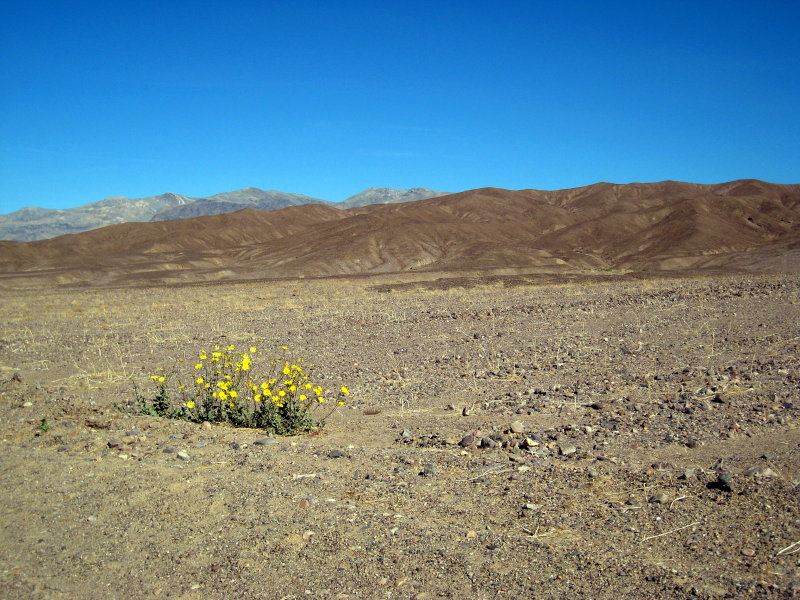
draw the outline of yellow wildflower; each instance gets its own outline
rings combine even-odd
[[[345,395],[349,395],[350,393],[348,388],[343,386],[341,389],[341,393]]]
[[[253,399],[254,399],[255,402],[261,402],[263,396],[260,394],[256,394]]]
[[[190,409],[194,408],[195,406],[195,405],[194,401],[189,400],[191,401],[186,402],[186,407]]]
[[[196,364],[194,368],[197,369],[201,369],[203,366],[203,364],[201,363],[197,363],[199,364]]]

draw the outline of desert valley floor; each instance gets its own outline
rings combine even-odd
[[[48,599],[473,599],[791,598],[800,595],[800,279],[795,275],[696,275],[683,277],[631,278],[610,276],[568,282],[457,279],[394,285],[375,277],[110,289],[2,290],[0,314],[0,597]],[[349,387],[353,393],[320,434],[270,439],[263,432],[134,415],[120,410],[159,368],[190,368],[198,352],[215,344],[255,345],[267,356],[284,347],[315,366],[327,388]]]

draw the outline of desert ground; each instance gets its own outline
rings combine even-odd
[[[800,284],[798,275],[692,275],[633,278],[610,274],[571,280],[504,277],[398,281],[373,277],[109,289],[1,290],[0,327],[0,597],[19,599],[474,599],[792,598],[800,595]],[[330,390],[346,384],[352,393],[319,434],[272,439],[262,431],[163,419],[124,412],[136,383],[146,389],[158,368],[190,368],[198,352],[215,344],[257,345],[265,357],[282,346],[316,366],[317,378]]]

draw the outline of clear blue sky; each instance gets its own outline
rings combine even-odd
[[[707,183],[752,177],[780,183],[800,183],[800,1],[787,1],[498,1],[358,2],[150,0],[56,1],[20,0],[3,2],[0,18],[0,213],[26,206],[71,207],[113,196],[144,197],[170,191],[200,197],[251,185],[338,201],[372,186],[460,191],[480,187],[559,189],[606,181],[621,183],[670,179]]]

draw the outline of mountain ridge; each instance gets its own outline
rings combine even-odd
[[[390,273],[519,270],[554,273],[579,273],[589,270],[652,271],[689,269],[780,270],[800,271],[800,185],[746,180],[721,184],[662,182],[651,184],[603,184],[553,191],[484,188],[406,203],[374,204],[344,210],[322,204],[307,204],[267,212],[251,209],[184,220],[121,224],[47,240],[28,242],[0,242],[0,283],[32,284],[49,279],[65,285],[128,285]]]
[[[68,209],[50,209],[35,207],[25,207],[0,216],[0,240],[13,241],[34,241],[126,222],[173,220],[233,212],[248,207],[263,210],[276,210],[290,206],[306,204],[321,204],[344,208],[376,202],[390,202],[409,201],[447,194],[422,188],[412,188],[408,190],[395,190],[388,188],[371,188],[341,202],[333,202],[298,194],[247,187],[237,190],[216,194],[206,197],[191,197],[169,192],[156,196],[141,198],[112,197]],[[371,189],[383,191],[370,193]]]

